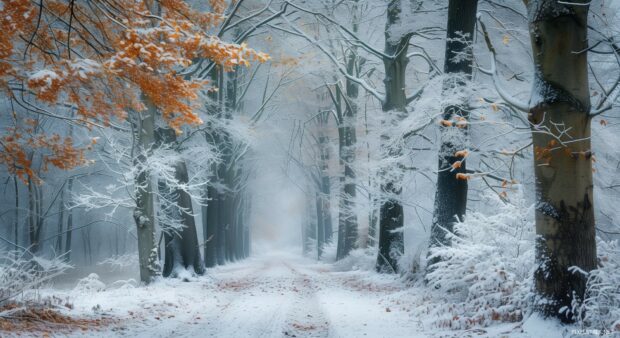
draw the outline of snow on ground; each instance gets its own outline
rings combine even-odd
[[[458,331],[433,327],[431,319],[423,317],[424,309],[439,304],[430,304],[424,289],[408,286],[398,277],[363,270],[337,271],[332,264],[321,263],[287,252],[271,252],[239,262],[208,270],[207,275],[187,281],[163,279],[146,287],[135,287],[132,282],[108,284],[105,290],[101,291],[101,281],[91,274],[87,279],[95,287],[85,287],[86,280],[78,288],[64,290],[48,289],[38,290],[43,297],[54,296],[69,302],[74,307],[62,309],[64,314],[81,317],[111,318],[114,323],[96,330],[65,332],[57,336],[84,337],[112,337],[116,336],[141,337],[542,337],[549,338],[565,336],[568,330],[538,318],[525,319],[524,323],[501,324],[487,328]]]

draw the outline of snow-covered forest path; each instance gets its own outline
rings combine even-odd
[[[67,293],[74,307],[73,311],[88,313],[94,311],[114,319],[114,323],[98,332],[103,336],[160,337],[404,337],[428,336],[421,333],[419,321],[410,315],[410,307],[399,307],[397,294],[405,290],[405,285],[394,276],[384,276],[364,271],[333,272],[333,265],[323,264],[286,252],[273,252],[209,270],[206,276],[185,282],[178,280],[163,280],[146,287],[136,288],[121,288],[79,295]],[[96,332],[73,332],[78,336],[92,336]]]
[[[390,337],[408,332],[408,337],[416,331],[416,327],[395,329],[394,323],[411,323],[411,320],[396,320],[395,316],[403,316],[395,309],[391,309],[381,302],[390,293],[400,291],[403,287],[399,282],[389,278],[369,281],[364,279],[365,274],[331,272],[328,265],[319,264],[286,252],[272,253],[212,270],[207,278],[211,279],[194,296],[212,304],[208,310],[196,313],[196,324],[187,325],[182,321],[171,319],[149,324],[151,331],[148,336],[170,336],[174,335],[228,337],[346,337],[355,332],[355,336]]]

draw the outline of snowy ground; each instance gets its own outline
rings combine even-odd
[[[286,252],[272,252],[236,263],[209,270],[208,275],[186,282],[178,280],[161,280],[147,287],[134,287],[129,284],[119,283],[115,286],[108,284],[105,290],[94,291],[103,284],[93,283],[93,289],[72,290],[40,289],[41,295],[58,297],[72,304],[74,309],[64,308],[64,313],[74,316],[111,318],[114,322],[97,330],[80,330],[60,333],[54,330],[52,336],[90,337],[95,336],[164,337],[501,337],[562,337],[568,331],[540,320],[530,319],[523,323],[502,324],[489,328],[457,331],[446,328],[433,327],[432,320],[421,315],[430,305],[421,289],[407,287],[398,277],[381,275],[368,271],[335,272],[333,265],[320,263]]]

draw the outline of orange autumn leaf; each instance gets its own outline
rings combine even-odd
[[[463,157],[461,158],[467,157],[469,153],[468,150],[460,150],[462,151],[458,151],[453,155],[456,157]]]
[[[453,122],[448,120],[442,120],[444,119],[440,120],[440,124],[445,127],[451,127],[453,124]]]
[[[230,2],[223,0],[208,0],[210,12],[206,12],[185,0],[159,0],[158,16],[151,15],[153,2],[141,0],[116,2],[113,6],[94,6],[88,2],[72,2],[48,0],[41,9],[39,3],[28,0],[4,1],[0,10],[0,90],[5,97],[17,100],[26,92],[32,94],[31,113],[65,110],[63,118],[90,128],[94,125],[105,127],[127,118],[129,113],[143,111],[142,96],[154,103],[165,122],[180,134],[182,127],[199,125],[203,122],[195,111],[200,91],[210,89],[209,82],[200,79],[183,76],[179,73],[199,60],[210,61],[225,71],[247,66],[254,62],[267,62],[270,57],[243,44],[227,43],[209,32],[225,19],[225,12]],[[67,169],[86,164],[85,151],[97,141],[78,146],[70,139],[56,135],[46,135],[37,128],[37,121],[23,114],[23,110],[11,112],[14,127],[4,129],[0,139],[0,165],[6,166],[9,172],[25,180],[36,176],[31,167],[33,153],[42,160],[43,171],[49,166]],[[8,83],[23,83],[25,88],[17,89]],[[78,22],[69,28],[59,22]]]
[[[472,177],[469,175],[461,173],[457,173],[456,175],[456,179],[459,180],[468,180]]]

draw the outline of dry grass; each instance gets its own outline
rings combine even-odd
[[[51,307],[38,306],[34,305],[26,305],[15,303],[9,303],[0,307],[0,332],[10,333],[19,335],[21,333],[39,334],[44,337],[61,332],[70,332],[78,330],[87,331],[96,330],[100,330],[114,323],[113,318],[77,318],[66,315]]]

